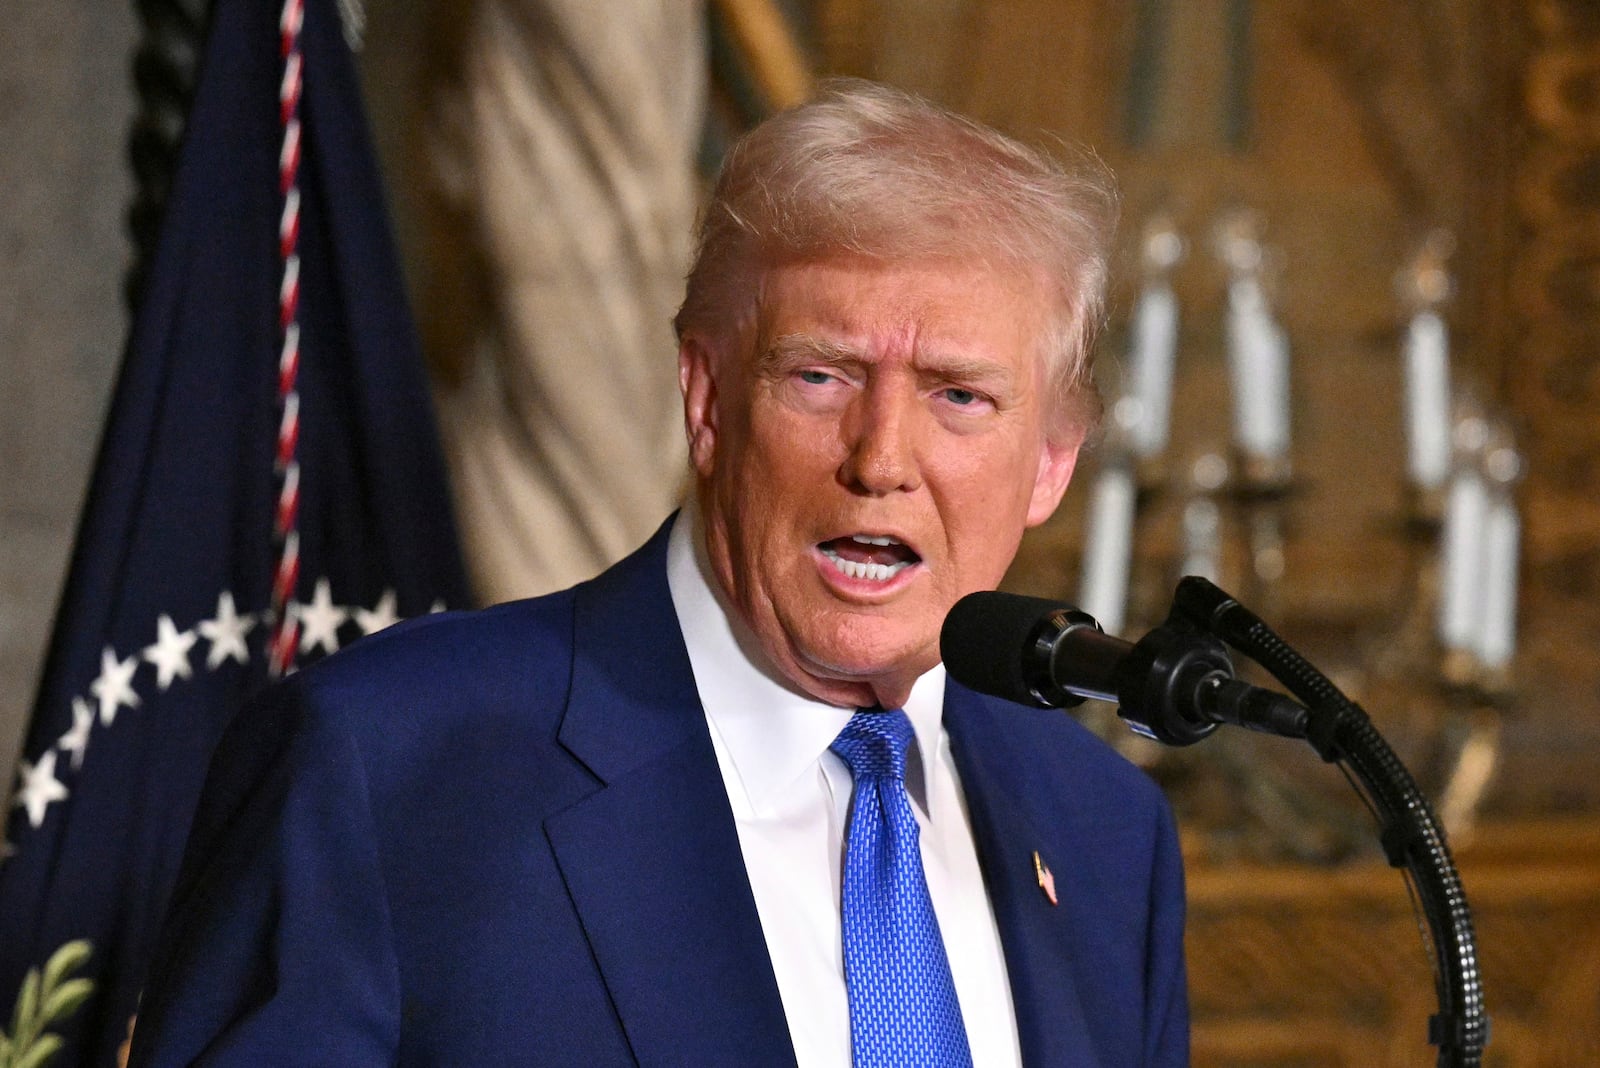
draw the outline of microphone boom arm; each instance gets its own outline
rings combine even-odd
[[[1437,1068],[1478,1068],[1489,1039],[1490,1022],[1487,1016],[1470,909],[1441,824],[1414,779],[1371,722],[1366,712],[1239,602],[1202,577],[1185,577],[1175,590],[1173,614],[1162,628],[1185,625],[1221,640],[1255,660],[1304,703],[1306,715],[1304,735],[1325,761],[1345,763],[1362,783],[1382,821],[1381,843],[1391,865],[1409,872],[1430,929],[1439,1012],[1429,1019],[1428,1041],[1438,1047]]]

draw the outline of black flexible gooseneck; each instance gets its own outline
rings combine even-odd
[[[1304,703],[1308,712],[1305,736],[1325,761],[1347,765],[1363,785],[1382,822],[1381,843],[1391,865],[1409,871],[1431,933],[1439,1012],[1430,1019],[1428,1039],[1439,1048],[1437,1064],[1441,1068],[1477,1068],[1490,1035],[1469,905],[1439,821],[1412,776],[1372,724],[1367,714],[1246,607],[1205,579],[1190,576],[1178,583],[1171,617],[1165,627],[1186,624],[1219,639],[1255,660]]]

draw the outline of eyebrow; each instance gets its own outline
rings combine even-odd
[[[769,375],[781,373],[801,364],[814,363],[835,367],[853,367],[873,362],[859,349],[848,344],[801,333],[791,333],[776,338],[757,359],[757,374]],[[997,390],[1008,388],[1015,381],[1012,370],[997,362],[953,353],[919,353],[915,361],[917,372],[921,377],[980,385]]]
[[[926,376],[954,382],[981,385],[993,390],[1001,390],[1011,386],[1015,377],[1011,369],[993,361],[953,354],[943,354],[933,353],[926,359],[917,360],[919,372]]]
[[[851,346],[806,334],[795,333],[783,335],[775,339],[758,358],[756,370],[760,374],[771,374],[783,371],[802,363],[820,363],[830,366],[849,366],[868,362],[863,352]]]

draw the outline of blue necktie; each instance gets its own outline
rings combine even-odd
[[[914,732],[904,710],[858,710],[830,747],[852,770],[854,790],[846,841],[842,894],[843,953],[850,1014],[854,1068],[924,1068],[928,1066],[970,1066],[972,1061],[952,975],[926,883],[919,848],[919,831],[904,784],[907,748]]]

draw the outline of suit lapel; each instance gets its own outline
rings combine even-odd
[[[1033,862],[1036,849],[1048,867],[1063,870],[1074,858],[1054,855],[1050,843],[1060,836],[1044,836],[1038,828],[1046,823],[1021,806],[1015,786],[1020,757],[1009,749],[991,704],[953,681],[947,686],[944,718],[963,788],[988,892],[999,928],[1017,1020],[1023,1063],[1031,1066],[1097,1063],[1075,978],[1078,950],[1073,944],[1066,908],[1053,905],[1041,884]]]
[[[718,766],[668,591],[665,574],[666,526],[640,552],[577,592],[573,679],[559,740],[605,784],[597,792],[546,821],[546,833],[635,1057],[640,1063],[794,1065],[788,1029]]]

